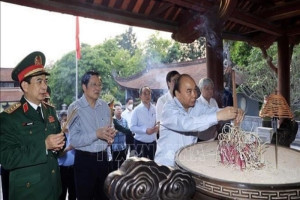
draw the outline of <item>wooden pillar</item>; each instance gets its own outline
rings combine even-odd
[[[278,88],[279,92],[286,100],[289,105],[290,105],[290,70],[289,51],[289,44],[288,37],[286,36],[281,36],[278,40],[277,45],[278,43]]]
[[[220,108],[223,107],[222,102],[222,97],[224,88],[223,73],[223,46],[221,34],[221,30],[219,28],[215,29],[214,28],[214,33],[215,37],[214,37],[212,42],[211,39],[213,38],[207,37],[206,38],[206,48],[207,68],[207,77],[211,79],[214,83],[214,97],[216,100]]]

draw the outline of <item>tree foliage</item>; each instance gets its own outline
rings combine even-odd
[[[270,69],[263,57],[260,49],[256,48],[252,48],[251,53],[244,59],[248,59],[243,63],[248,63],[248,65],[238,65],[239,70],[241,70],[244,77],[245,78],[243,84],[238,88],[240,89],[251,98],[262,103],[264,98],[264,95],[268,95],[274,92],[277,87],[277,76],[275,72]],[[269,55],[275,58],[276,56],[274,53],[274,51],[269,49]],[[277,48],[276,46],[272,46],[271,49]]]
[[[239,53],[237,48],[235,54],[241,54],[245,53],[247,56],[245,57],[244,55],[236,56],[236,58],[240,58],[242,62],[239,62],[239,59],[234,60],[240,63],[237,68],[241,71],[245,78],[243,84],[238,88],[243,92],[249,96],[249,97],[262,103],[264,95],[268,95],[272,93],[277,89],[277,85],[278,81],[277,75],[268,65],[266,61],[263,57],[261,50],[258,48],[251,48],[250,54],[247,53],[243,47]],[[294,47],[294,49],[290,67],[290,89],[291,87],[290,96],[290,101],[292,110],[300,110],[300,91],[297,87],[300,83],[300,70],[299,66],[300,62],[300,46],[298,45]],[[271,56],[274,65],[277,66],[278,65],[277,44],[273,44],[267,51],[268,55]],[[242,61],[243,58],[247,61]],[[245,46],[243,45],[237,45],[240,46]]]
[[[250,44],[243,42],[237,41],[235,42],[230,42],[230,53],[231,61],[239,66],[247,66],[250,64],[248,60],[248,58],[250,55],[253,48],[253,47],[249,45]]]
[[[197,41],[196,39],[193,43],[183,44],[181,44],[181,52],[180,61],[185,61],[198,59],[202,58],[206,56],[206,41],[204,37],[200,37]]]
[[[168,49],[171,45],[171,41],[170,40],[166,40],[160,37],[159,36],[159,32],[154,33],[156,34],[152,34],[146,42],[145,47],[146,52],[145,55],[146,63],[149,65],[157,64],[162,63],[166,63],[166,62],[168,59]]]
[[[85,72],[89,70],[95,70],[99,72],[102,78],[103,83],[102,94],[102,98],[108,101],[112,99],[124,103],[124,92],[120,86],[115,82],[114,77],[117,76],[124,78],[129,77],[157,64],[164,63],[168,63],[193,60],[205,56],[205,41],[203,37],[191,44],[183,44],[170,40],[161,38],[158,31],[152,35],[143,43],[139,44],[131,26],[126,32],[93,47],[86,44],[81,44],[81,58],[78,62],[78,95],[82,97],[81,83],[80,79]],[[75,51],[71,51],[65,55],[51,66],[51,76],[49,80],[49,85],[52,91],[51,100],[59,110],[62,104],[69,104],[75,100],[76,66]]]
[[[133,33],[133,28],[131,27],[129,27],[127,31],[126,29],[126,32],[116,37],[118,43],[121,48],[128,50],[131,56],[133,56],[138,47],[137,46],[137,39],[135,33]]]

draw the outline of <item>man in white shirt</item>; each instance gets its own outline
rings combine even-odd
[[[173,97],[173,90],[176,79],[180,76],[179,72],[174,70],[169,72],[168,73],[166,77],[166,81],[168,88],[168,92],[160,97],[158,99],[156,105],[156,121],[159,122],[160,122],[161,118],[161,115],[164,104],[169,100],[171,100]]]
[[[126,103],[125,107],[126,107],[124,111],[122,112],[121,117],[125,119],[126,119],[126,122],[127,120],[129,126],[130,126],[132,114],[133,108],[133,99],[134,98],[130,97],[126,99]]]
[[[198,86],[200,90],[201,94],[199,98],[198,99],[200,102],[210,107],[219,107],[216,101],[213,97],[214,93],[214,85],[213,81],[209,78],[202,78],[199,82]]]
[[[130,97],[126,99],[126,103],[125,105],[126,109],[122,112],[121,117],[125,119],[127,121],[128,125],[129,128],[131,124],[131,120],[133,111],[133,99],[134,98]],[[134,146],[134,141],[133,137],[134,133],[131,135],[126,135],[126,143],[129,154],[129,156],[133,156],[134,154],[135,147]]]
[[[214,85],[213,81],[209,78],[203,78],[201,79],[200,80],[198,86],[200,90],[201,94],[199,98],[198,99],[199,103],[201,103],[209,107],[214,107],[219,108],[219,107],[216,101],[213,97],[214,93]],[[214,140],[217,136],[217,131],[219,127],[219,126],[216,125],[211,127],[204,132],[200,133],[198,136],[198,142],[201,141]]]
[[[160,126],[160,137],[157,142],[157,150],[155,156],[155,162],[163,165],[174,166],[175,162],[175,155],[178,150],[183,147],[197,142],[197,136],[199,131],[203,131],[216,124],[220,121],[226,120],[235,119],[239,122],[243,119],[243,110],[232,107],[227,107],[221,110],[215,107],[209,107],[199,103],[197,100],[197,87],[195,82],[192,77],[186,74],[180,75],[175,84],[173,93],[174,97],[172,100],[167,102],[163,108]]]
[[[145,157],[153,160],[156,149],[156,135],[158,131],[158,126],[156,123],[156,118],[155,107],[151,103],[151,88],[145,86],[140,89],[139,93],[141,101],[141,103],[134,109],[131,120],[130,130],[135,133],[134,137],[134,141],[135,149],[139,157]]]

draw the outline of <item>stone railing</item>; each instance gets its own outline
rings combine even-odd
[[[262,119],[260,117],[256,116],[245,116],[243,121],[241,125],[242,129],[246,131],[251,131],[256,132],[257,128],[257,127],[261,127],[262,125]],[[297,121],[298,125],[298,130],[296,138],[299,138],[300,140],[300,121]]]

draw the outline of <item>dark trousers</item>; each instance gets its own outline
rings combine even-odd
[[[62,185],[62,193],[60,197],[60,200],[65,200],[66,198],[67,190],[68,192],[68,200],[76,200],[75,179],[74,181],[74,167],[72,166],[60,166],[60,170]]]
[[[135,151],[134,143],[134,139],[133,134],[127,134],[126,136],[126,140],[127,148],[129,152],[129,156],[130,155],[132,154],[130,153]]]
[[[154,157],[156,149],[156,141],[155,141],[151,143],[145,143],[138,140],[134,139],[135,148],[137,152],[137,156],[140,157],[145,157],[151,159],[149,160],[154,160]]]
[[[1,165],[1,174],[2,188],[2,192],[3,200],[8,200],[9,194],[9,170],[4,169]]]
[[[126,159],[126,155],[127,149],[120,151],[112,151],[113,161],[112,160],[113,164],[113,172],[114,170],[118,170],[118,169]]]
[[[104,189],[104,182],[109,172],[109,164],[107,160],[107,152],[105,151],[94,153],[76,150],[75,155],[74,167],[75,177],[76,195],[79,200],[106,200],[108,199],[105,194]]]

